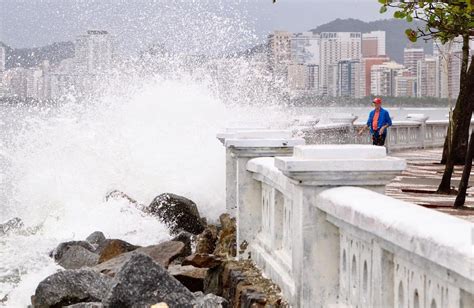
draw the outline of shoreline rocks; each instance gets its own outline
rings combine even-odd
[[[141,247],[119,239],[107,239],[103,232],[97,231],[88,236],[85,241],[72,241],[61,243],[49,255],[65,269],[46,278],[38,286],[32,299],[33,307],[58,307],[62,306],[78,308],[127,307],[171,307],[214,308],[241,307],[286,307],[276,286],[262,276],[249,260],[236,262],[236,232],[235,219],[226,214],[220,215],[220,225],[207,225],[205,219],[201,218],[194,202],[183,197],[171,194],[162,194],[153,200],[149,207],[142,209],[166,223],[172,234],[177,234],[173,240],[145,247]],[[125,198],[133,205],[133,199],[120,192],[114,192],[106,198]]]
[[[48,277],[40,283],[36,289],[32,303],[34,307],[59,307],[84,302],[95,302],[102,301],[105,297],[113,282],[111,278],[107,276],[90,269],[81,269],[79,270],[67,270],[58,272]]]
[[[197,235],[203,232],[206,226],[205,221],[200,216],[197,206],[193,201],[181,196],[169,193],[165,193],[156,197],[149,206],[144,209],[145,212],[151,215],[156,216],[169,227],[171,234],[177,234],[181,231],[186,231],[195,235]]]

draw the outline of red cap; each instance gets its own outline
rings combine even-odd
[[[382,103],[382,99],[377,97],[377,99],[376,97],[373,101],[374,104],[381,104]]]

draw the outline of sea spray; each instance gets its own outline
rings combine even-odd
[[[35,234],[16,234],[0,238],[0,258],[2,262],[0,270],[1,290],[0,298],[9,293],[8,307],[24,302],[32,294],[37,283],[47,275],[40,275],[54,272],[56,267],[47,255],[60,241],[84,238],[95,230],[102,230],[107,237],[120,238],[139,245],[155,244],[169,238],[166,228],[153,217],[148,217],[124,200],[105,201],[105,195],[110,191],[118,188],[146,205],[157,195],[164,192],[173,192],[190,198],[198,204],[200,212],[212,220],[225,209],[224,149],[215,137],[216,132],[223,128],[227,117],[224,105],[216,99],[206,86],[185,78],[181,80],[165,80],[157,78],[129,86],[131,95],[118,97],[111,94],[103,96],[100,100],[82,106],[79,102],[70,102],[43,116],[39,113],[26,113],[24,121],[11,136],[4,154],[8,161],[3,172],[13,188],[3,201],[6,211],[1,212],[2,221],[12,217],[20,217],[28,228],[37,227]],[[14,121],[21,121],[20,116],[23,112],[20,107],[16,114],[20,117]]]

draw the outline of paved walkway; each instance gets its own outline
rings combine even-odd
[[[414,150],[392,153],[389,155],[407,159],[407,169],[398,177],[393,180],[387,187],[386,194],[398,199],[414,203],[450,214],[474,222],[474,187],[470,187],[467,192],[466,205],[473,208],[473,211],[469,210],[458,210],[452,209],[456,196],[436,194],[436,191],[441,179],[444,169],[444,165],[439,164],[442,153],[442,149],[428,149],[424,150]],[[462,172],[462,166],[456,166],[452,179],[452,186],[458,187]],[[470,184],[474,186],[474,171],[471,175]]]

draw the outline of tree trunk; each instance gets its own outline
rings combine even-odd
[[[448,160],[448,155],[451,155],[455,165],[460,165],[464,164],[469,134],[469,124],[466,128],[466,123],[470,124],[472,113],[472,111],[467,113],[464,107],[470,103],[465,101],[466,95],[462,95],[463,92],[468,91],[472,91],[468,86],[466,89],[466,85],[470,68],[469,67],[469,35],[464,35],[463,38],[462,57],[460,77],[460,90],[453,113],[453,119],[450,118],[450,125],[448,129],[448,133],[445,140],[443,151],[443,155],[441,163],[446,164]],[[450,90],[448,94],[451,95]]]
[[[471,133],[471,135],[469,143],[468,150],[466,154],[466,158],[462,176],[459,186],[459,191],[454,204],[454,208],[459,208],[463,207],[465,202],[467,189],[468,187],[470,175],[472,167],[472,163],[474,152],[474,129]]]
[[[463,79],[463,83],[461,86],[460,92],[453,115],[453,125],[448,128],[448,134],[446,138],[445,145],[446,158],[445,163],[446,164],[441,183],[438,188],[438,193],[450,193],[451,189],[451,178],[455,164],[462,164],[465,162],[465,158],[469,136],[469,131],[471,119],[474,107],[474,61],[471,60],[471,64],[467,73]],[[451,145],[449,147],[449,136],[452,136]],[[451,127],[453,131],[451,132]]]

